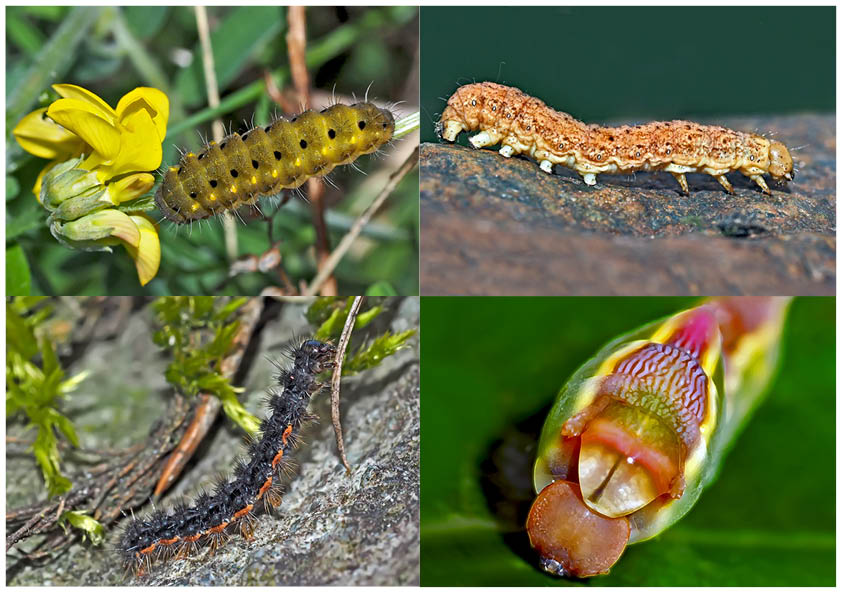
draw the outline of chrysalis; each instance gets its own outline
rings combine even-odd
[[[718,298],[616,339],[583,365],[563,388],[544,424],[533,473],[536,496],[526,523],[530,541],[539,554],[543,568],[550,573],[583,577],[607,573],[630,543],[646,540],[665,530],[690,510],[707,484],[711,483],[725,450],[757,404],[776,367],[779,342],[789,298]]]

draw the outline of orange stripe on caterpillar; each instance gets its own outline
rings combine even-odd
[[[237,519],[246,515],[250,513],[254,506],[250,504],[238,511],[234,514],[234,518]]]
[[[278,451],[278,452],[273,459],[271,464],[274,471],[274,469],[275,469],[282,458],[284,450],[282,449]]]
[[[392,138],[394,131],[394,118],[391,112],[368,102],[351,105],[336,104],[317,113],[309,110],[289,120],[280,119],[265,127],[256,127],[241,135],[236,133],[227,136],[219,143],[212,142],[197,153],[190,152],[184,155],[178,165],[168,168],[154,201],[166,218],[176,223],[185,223],[210,217],[220,212],[256,202],[260,196],[271,196],[286,188],[297,188],[312,176],[325,176],[337,166],[353,162],[362,155],[372,153]]]
[[[500,154],[506,157],[523,153],[538,161],[542,170],[551,174],[553,165],[563,165],[576,171],[588,185],[596,185],[596,174],[624,174],[640,171],[665,171],[674,175],[685,195],[690,193],[684,174],[696,172],[710,174],[731,194],[734,190],[724,175],[735,170],[749,177],[767,194],[772,194],[763,176],[768,173],[778,185],[793,180],[793,160],[784,144],[758,135],[685,121],[657,122],[634,126],[606,127],[585,124],[565,113],[554,110],[541,101],[515,88],[488,82],[463,85],[450,98],[437,127],[438,136],[453,143],[461,132],[481,131],[470,138],[472,146],[479,148],[501,144]]]
[[[227,522],[223,522],[218,525],[210,528],[206,531],[206,534],[222,533],[225,529],[229,523]]]
[[[163,545],[171,545],[179,541],[180,537],[176,536],[176,537],[169,539],[163,539],[159,540],[158,544]]]
[[[273,477],[269,476],[261,487],[258,492],[257,498],[259,499],[263,497],[266,491],[270,489],[273,482]]]

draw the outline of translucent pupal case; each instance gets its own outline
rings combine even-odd
[[[614,339],[574,373],[559,394],[543,427],[533,474],[536,497],[527,524],[531,543],[538,552],[544,569],[555,574],[585,576],[607,573],[628,544],[650,539],[677,521],[696,503],[703,489],[714,479],[724,455],[738,430],[758,403],[776,368],[780,339],[788,298],[724,298],[712,300]]]

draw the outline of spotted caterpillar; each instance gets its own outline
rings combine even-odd
[[[685,194],[690,194],[685,174],[699,172],[711,175],[731,194],[734,189],[724,175],[736,170],[750,178],[767,194],[772,195],[763,175],[768,173],[778,185],[793,180],[793,162],[788,150],[782,143],[758,135],[685,121],[655,122],[634,126],[607,127],[584,124],[568,114],[554,110],[541,101],[515,88],[489,82],[462,85],[450,98],[437,126],[438,136],[453,143],[462,131],[481,130],[469,140],[476,149],[502,144],[499,153],[505,157],[524,153],[538,161],[542,170],[551,174],[553,165],[562,165],[574,169],[588,185],[596,185],[596,174],[624,174],[640,171],[664,170],[674,176]]]
[[[372,153],[393,137],[394,119],[392,112],[364,101],[353,105],[336,104],[319,112],[309,110],[289,120],[279,119],[265,127],[256,127],[241,135],[234,132],[219,143],[211,142],[198,153],[187,152],[177,166],[169,167],[155,197],[156,204],[167,219],[180,224],[210,217],[222,211],[255,203],[260,196],[270,196],[285,188],[297,188],[312,176],[325,176],[337,166],[353,162],[362,155]]]
[[[261,500],[265,506],[279,506],[280,492],[276,481],[287,461],[288,452],[298,443],[301,425],[313,417],[306,412],[312,395],[322,387],[315,376],[332,367],[336,350],[332,345],[311,339],[292,350],[293,367],[281,373],[279,380],[284,392],[272,394],[268,402],[271,413],[261,424],[259,439],[251,444],[248,459],[238,464],[230,480],[219,482],[212,493],[199,496],[193,505],[179,504],[170,512],[159,511],[146,518],[136,518],[127,527],[120,540],[120,546],[126,567],[140,574],[154,562],[191,554],[201,546],[216,547],[228,538],[229,532],[237,530],[246,538],[251,538],[256,507]]]

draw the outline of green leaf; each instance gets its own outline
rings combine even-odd
[[[387,281],[379,281],[367,287],[365,294],[367,296],[394,296],[398,295],[394,287]]]
[[[278,37],[285,25],[284,13],[280,7],[244,7],[235,8],[211,34],[211,44],[213,49],[216,78],[220,89],[224,89],[253,57],[262,46]],[[203,68],[201,45],[197,42],[194,51],[194,59],[190,67],[181,71],[176,78],[176,90],[186,105],[195,106],[206,102],[205,79]]]
[[[531,502],[531,454],[548,407],[567,378],[604,343],[622,333],[697,303],[685,298],[422,298],[424,329],[421,358],[424,363],[421,458],[423,485],[421,524],[421,586],[807,586],[833,586],[836,582],[836,475],[835,298],[795,298],[784,334],[781,368],[769,394],[725,458],[718,481],[708,487],[688,516],[653,540],[629,546],[609,575],[576,581],[554,578],[539,571],[522,524]]]
[[[13,215],[7,211],[6,236],[6,241],[10,242],[31,231],[42,228],[47,228],[44,211],[37,207],[33,207],[25,209],[19,214]]]
[[[15,176],[6,175],[6,200],[8,201],[16,197],[20,191],[20,184]],[[7,229],[7,241],[9,241],[8,232],[8,226]]]
[[[251,435],[256,434],[260,428],[260,419],[248,412],[236,398],[234,394],[224,394],[221,400],[223,409],[228,417]]]
[[[358,330],[364,328],[382,312],[383,310],[382,306],[376,306],[366,311],[359,313],[354,324],[354,329]]]
[[[6,289],[7,295],[29,295],[31,288],[31,277],[28,263],[22,247],[17,243],[7,248],[6,255]]]
[[[140,39],[149,39],[159,31],[164,24],[171,8],[164,6],[146,6],[125,6],[122,9],[127,25],[134,35]]]
[[[84,536],[88,538],[94,546],[98,546],[103,543],[105,534],[103,525],[87,514],[87,510],[78,510],[76,511],[64,511],[61,516],[59,522],[61,526],[66,529],[65,522],[78,529],[80,529],[84,532]]]
[[[404,346],[407,340],[416,333],[416,329],[409,329],[400,333],[394,334],[387,332],[376,338],[365,348],[360,350],[351,357],[348,357],[343,367],[343,375],[350,375],[375,366],[379,364],[384,358],[393,354],[399,349]]]

